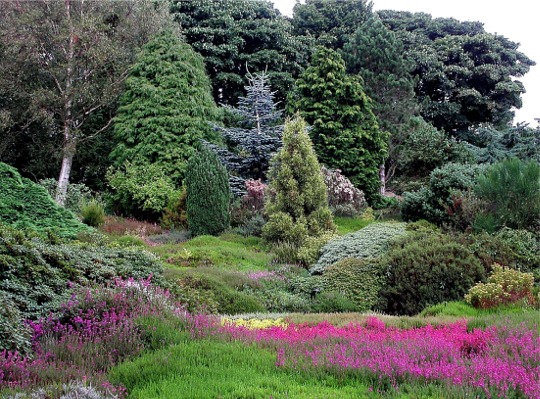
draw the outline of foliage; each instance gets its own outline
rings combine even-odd
[[[485,279],[485,271],[479,260],[474,257],[466,247],[441,234],[428,234],[424,233],[410,238],[390,250],[382,261],[382,265],[386,278],[385,286],[381,289],[381,310],[389,314],[408,315],[413,315],[418,313],[428,306],[447,301],[458,300],[477,282]]]
[[[92,200],[88,202],[81,205],[81,210],[82,222],[92,227],[98,227],[104,224],[105,220],[105,212],[104,207],[102,203],[96,200]]]
[[[19,229],[27,229],[42,232],[51,231],[60,236],[68,238],[75,238],[79,232],[89,231],[89,228],[80,222],[73,213],[57,205],[49,195],[45,188],[20,175],[15,168],[0,162],[0,223],[7,224]]]
[[[321,162],[328,167],[340,169],[351,182],[365,193],[369,202],[379,193],[380,182],[379,169],[387,155],[387,133],[380,130],[373,112],[370,99],[366,96],[360,79],[346,74],[343,58],[336,52],[320,47],[312,58],[311,66],[303,72],[296,84],[296,88],[289,100],[289,108],[293,111],[298,111],[312,127],[310,133],[314,148]]]
[[[342,292],[338,291],[324,291],[318,294],[312,305],[312,311],[317,313],[328,312],[336,313],[341,312],[351,312],[357,310],[357,305],[343,294]]]
[[[337,232],[339,235],[343,235],[356,232],[360,230],[373,222],[376,219],[369,217],[364,217],[365,211],[364,212],[361,217],[357,217],[353,218],[349,217],[335,217],[334,221],[337,227]]]
[[[428,186],[412,192],[408,192],[404,194],[401,209],[401,215],[404,220],[409,221],[424,219],[433,223],[438,224],[449,222],[450,218],[448,210],[453,205],[452,196],[455,192],[460,191],[464,192],[473,188],[479,175],[485,168],[480,165],[456,164],[450,163],[434,170],[430,175]]]
[[[263,230],[263,237],[273,244],[282,244],[287,242],[299,249],[303,246],[307,237],[317,237],[335,230],[330,210],[328,208],[326,189],[317,159],[306,131],[306,123],[298,116],[286,123],[283,138],[283,147],[273,160],[273,164],[269,173],[270,178],[268,190],[268,198],[265,205],[265,209],[269,219]]]
[[[0,227],[0,290],[9,300],[13,302],[23,318],[37,318],[57,309],[61,302],[69,298],[69,286],[86,285],[94,283],[104,283],[116,277],[153,278],[154,281],[162,283],[162,265],[155,256],[139,249],[112,248],[84,244],[56,242],[33,237],[8,227]]]
[[[323,283],[326,290],[339,292],[356,305],[356,310],[361,311],[372,310],[378,302],[378,295],[384,283],[384,277],[378,261],[354,258],[345,258],[326,268],[323,274]]]
[[[321,169],[327,189],[328,201],[330,208],[334,215],[339,216],[348,216],[350,217],[358,215],[366,205],[366,203],[363,192],[355,187],[341,172],[339,169],[333,170],[322,166]]]
[[[76,214],[80,213],[81,205],[86,201],[90,201],[92,198],[92,192],[89,187],[84,184],[80,183],[70,183],[67,187],[67,191],[64,206],[64,208],[68,209]],[[49,178],[47,179],[43,179],[39,181],[39,184],[47,189],[47,191],[53,199],[58,189],[58,182],[54,179]]]
[[[188,173],[185,180],[185,186],[187,191],[186,208],[187,217],[191,233],[195,236],[200,235],[217,235],[229,227],[230,223],[230,208],[232,198],[227,171],[213,152],[209,149],[203,146],[199,151],[190,158],[187,169]]]
[[[25,352],[30,349],[30,345],[31,333],[29,328],[24,323],[18,308],[5,292],[0,291],[0,299],[2,303],[2,307],[0,309],[0,352],[5,350],[10,351],[17,351]]]
[[[131,218],[126,218],[114,216],[106,216],[105,220],[105,224],[99,229],[107,234],[115,236],[118,235],[135,235],[143,237],[160,234],[164,231],[158,224],[141,221]]]
[[[173,0],[170,5],[171,13],[179,24],[187,42],[200,54],[204,57],[213,87],[214,98],[217,103],[235,104],[237,99],[242,95],[249,71],[267,71],[273,87],[277,88],[278,99],[282,100],[293,84],[293,80],[307,63],[306,49],[310,40],[294,37],[290,21],[281,15],[271,2],[265,1],[239,0]]]
[[[474,287],[470,288],[467,295],[465,295],[465,300],[473,306],[482,309],[497,307],[502,305],[515,303],[525,299],[532,299],[532,292],[534,281],[533,273],[523,273],[515,269],[504,268],[500,265],[494,264],[492,273],[488,278],[486,283],[477,283]]]
[[[216,140],[216,136],[208,122],[219,120],[219,111],[210,94],[210,82],[205,73],[204,60],[188,44],[184,43],[172,32],[164,32],[145,45],[131,69],[125,83],[126,87],[121,99],[114,125],[115,138],[117,144],[111,155],[116,168],[121,168],[127,160],[136,168],[156,167],[178,188],[186,176],[187,161],[195,152],[201,139],[212,141]],[[168,204],[166,200],[160,211]]]
[[[498,226],[504,226],[516,229],[535,229],[540,221],[540,164],[535,161],[525,162],[515,158],[503,161],[492,166],[486,170],[485,174],[479,177],[475,192],[487,202],[487,212],[495,218]]]
[[[375,223],[369,225],[354,233],[348,234],[340,238],[331,241],[322,248],[320,257],[318,261],[309,271],[313,274],[324,274],[328,267],[343,259],[349,258],[362,259],[378,258],[386,252],[393,240],[406,234],[405,223]]]
[[[319,258],[322,248],[330,241],[336,238],[338,236],[333,232],[326,232],[319,236],[313,237],[311,236],[307,237],[303,245],[298,252],[298,260],[301,264],[306,265],[311,265],[317,262]]]
[[[228,111],[237,117],[236,126],[224,128],[218,126],[214,127],[222,136],[227,148],[221,148],[217,146],[211,146],[234,177],[230,179],[234,196],[242,196],[245,191],[244,182],[246,185],[248,180],[266,180],[268,170],[271,157],[282,147],[281,137],[284,126],[279,125],[282,112],[277,109],[277,105],[274,99],[274,95],[269,86],[267,73],[259,73],[254,75],[248,74],[249,85],[245,87],[248,95],[239,98],[238,108],[226,107]]]
[[[518,50],[519,45],[500,35],[485,32],[482,22],[463,22],[450,18],[433,18],[428,14],[397,11],[382,11],[378,13],[384,24],[401,38],[404,44],[406,57],[415,66],[411,73],[416,79],[415,92],[422,107],[421,112],[422,116],[436,127],[450,134],[457,134],[482,123],[493,123],[497,126],[503,126],[513,118],[513,108],[520,108],[522,103],[520,96],[525,92],[523,84],[514,78],[521,78],[535,63]]]
[[[18,393],[8,398],[9,399],[48,399],[52,397],[62,399],[76,399],[80,398],[91,399],[119,399],[118,395],[109,391],[105,393],[101,391],[88,382],[74,380],[59,386],[55,385],[34,389],[29,394],[23,393]]]
[[[165,228],[169,229],[178,228],[187,228],[188,226],[186,207],[187,197],[187,191],[184,185],[179,191],[176,197],[173,197],[169,202],[167,206],[164,210],[161,220],[161,225]]]
[[[173,180],[159,164],[138,164],[126,163],[120,168],[115,170],[111,169],[107,172],[107,179],[110,186],[113,190],[110,196],[111,207],[116,211],[127,216],[135,216],[156,221],[171,201],[179,195],[179,193]]]

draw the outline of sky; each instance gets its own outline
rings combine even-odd
[[[525,76],[519,79],[524,85],[527,92],[522,96],[523,107],[516,111],[514,122],[527,122],[533,127],[537,126],[536,118],[540,118],[540,45],[536,42],[540,39],[540,16],[536,10],[536,2],[529,0],[512,0],[511,2],[498,0],[392,0],[373,0],[374,10],[387,9],[416,12],[424,12],[430,14],[434,17],[452,17],[462,21],[479,21],[483,23],[486,31],[504,36],[512,41],[520,44],[519,50],[539,65],[533,66]],[[271,0],[278,9],[285,15],[291,16],[296,0]]]

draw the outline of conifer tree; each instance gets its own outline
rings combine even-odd
[[[378,195],[380,186],[379,169],[383,163],[386,155],[388,134],[380,129],[375,116],[372,111],[372,101],[365,93],[359,77],[346,74],[344,61],[336,51],[320,47],[314,55],[311,66],[304,71],[297,83],[297,87],[289,102],[289,110],[297,110],[312,127],[310,133],[316,153],[322,163],[331,168],[340,169],[356,186],[364,191],[369,202]]]
[[[194,236],[207,234],[212,235],[218,234],[230,226],[230,214],[231,194],[227,172],[215,153],[205,146],[201,146],[201,149],[192,156],[189,161],[187,167],[187,175],[185,180],[185,184],[187,191],[186,208],[189,227],[191,232]]]
[[[210,81],[206,75],[203,58],[195,52],[171,32],[164,32],[146,45],[133,66],[126,82],[126,91],[122,97],[114,127],[115,136],[118,143],[111,155],[117,169],[127,161],[134,166],[141,165],[158,164],[166,175],[172,178],[178,187],[185,176],[187,161],[194,153],[201,139],[213,141],[217,136],[207,121],[216,121],[219,117],[219,111],[212,97]]]
[[[328,206],[326,188],[319,164],[306,129],[307,125],[301,117],[297,116],[292,120],[286,123],[283,138],[283,146],[279,153],[272,159],[272,166],[269,172],[269,181],[268,198],[264,208],[270,219],[263,229],[263,237],[268,241],[275,244],[287,243],[297,248],[301,247],[309,236],[316,237],[335,230],[331,213]]]

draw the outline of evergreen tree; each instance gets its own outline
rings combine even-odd
[[[219,118],[219,110],[212,98],[210,82],[206,74],[202,57],[193,51],[189,45],[182,42],[171,32],[166,32],[159,35],[145,46],[126,81],[126,91],[122,97],[114,127],[115,136],[118,143],[111,155],[116,167],[121,167],[127,160],[132,166],[154,164],[158,164],[166,175],[172,178],[176,185],[180,185],[185,176],[187,161],[194,153],[201,139],[214,140],[216,135],[208,122]]]
[[[228,175],[225,168],[219,160],[216,154],[205,146],[201,146],[201,149],[190,158],[187,169],[188,171],[185,181],[187,191],[186,208],[189,227],[192,234],[196,236],[205,234],[214,235],[218,234],[230,226],[230,215],[231,193],[228,180]]]
[[[237,118],[236,127],[223,128],[216,125],[217,130],[221,133],[227,148],[222,148],[215,145],[211,147],[219,156],[230,172],[231,187],[235,196],[245,195],[245,180],[250,179],[256,179],[266,180],[266,175],[271,157],[278,151],[282,144],[281,139],[283,128],[279,123],[281,119],[282,113],[277,107],[274,97],[275,93],[271,91],[266,72],[253,75],[248,75],[249,85],[245,87],[247,93],[245,97],[240,97],[238,107],[225,107],[231,112],[232,116]]]
[[[303,245],[309,236],[320,236],[327,232],[335,230],[331,213],[328,206],[326,188],[319,164],[310,139],[306,131],[306,124],[302,118],[298,116],[286,123],[283,138],[283,146],[279,153],[272,159],[272,166],[269,173],[269,182],[268,197],[264,208],[270,219],[263,229],[263,237],[268,241],[275,244],[287,243],[298,249]]]
[[[300,113],[312,127],[310,134],[318,157],[327,167],[340,169],[356,186],[364,191],[369,202],[377,196],[380,188],[379,169],[384,162],[387,151],[387,141],[388,135],[379,128],[376,118],[372,111],[372,102],[365,93],[359,77],[347,75],[343,59],[337,52],[324,48],[319,48],[313,57],[311,66],[303,73],[298,81],[296,90],[290,100],[289,107],[293,110],[299,110]]]

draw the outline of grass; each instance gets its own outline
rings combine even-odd
[[[334,221],[337,227],[337,231],[339,235],[343,235],[355,232],[374,222],[370,220],[365,220],[360,218],[354,217],[334,217]]]
[[[233,234],[224,234],[218,237],[210,236],[199,236],[180,244],[170,244],[160,245],[149,249],[159,256],[173,268],[205,266],[214,266],[228,270],[241,271],[249,271],[266,270],[270,264],[272,258],[265,247],[261,238],[253,237],[245,237]]]

